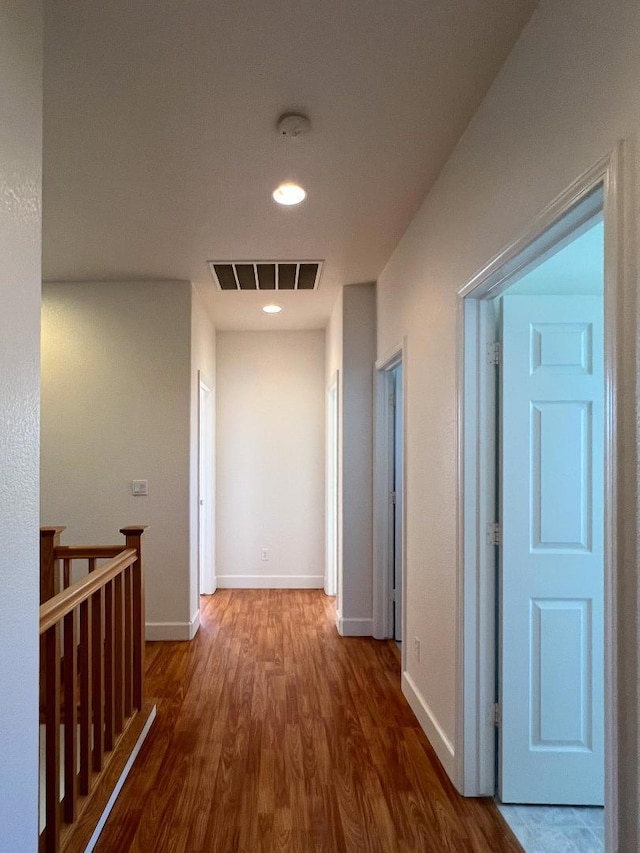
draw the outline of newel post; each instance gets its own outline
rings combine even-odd
[[[40,527],[40,604],[47,601],[60,591],[60,582],[55,569],[56,565],[55,550],[60,545],[60,534],[66,529],[66,526]]]
[[[137,709],[141,710],[144,702],[144,663],[145,641],[145,598],[143,565],[141,541],[144,532],[148,526],[126,526],[119,531],[126,537],[126,548],[134,548],[137,553],[137,561],[132,565],[133,575],[133,704]]]

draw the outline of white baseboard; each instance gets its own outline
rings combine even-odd
[[[367,636],[372,636],[373,630],[373,618],[347,618],[337,615],[336,621],[338,633],[342,636],[362,637]]]
[[[200,625],[200,613],[198,609],[195,613],[190,622],[147,622],[145,628],[145,637],[147,641],[189,641],[193,639]]]
[[[268,575],[217,575],[217,588],[259,589],[320,589],[324,587],[324,575],[312,576]]]
[[[407,673],[403,671],[401,682],[402,691],[443,766],[447,774],[454,784],[456,779],[456,767],[454,746],[446,735],[429,706],[412,679]]]
[[[197,609],[192,617],[189,628],[189,632],[190,634],[189,639],[192,640],[195,636],[200,626],[200,611],[201,610]]]

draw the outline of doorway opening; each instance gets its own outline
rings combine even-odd
[[[461,641],[458,668],[462,699],[457,730],[458,784],[467,796],[500,796],[515,803],[598,805],[605,801],[608,844],[615,839],[617,815],[615,792],[615,478],[615,352],[617,213],[614,176],[619,163],[614,155],[596,166],[544,212],[525,236],[501,254],[460,291],[460,356],[459,523]],[[590,257],[592,271],[576,269]]]
[[[499,404],[497,408],[497,500],[498,536],[494,536],[498,575],[497,683],[498,687],[498,792],[501,802],[602,805],[604,796],[603,645],[604,382],[603,369],[603,231],[601,215],[581,228],[571,241],[519,279],[494,300],[498,322],[496,332],[501,355],[494,357]]]
[[[404,392],[405,380],[403,360],[404,345],[398,347],[376,364],[376,425],[374,487],[375,501],[374,534],[375,544],[374,569],[374,636],[379,639],[393,638],[401,647],[404,661],[404,617],[406,604],[404,555],[405,479],[405,433]]]
[[[390,536],[391,553],[390,558],[390,583],[392,587],[393,617],[393,636],[396,642],[402,642],[402,576],[403,554],[402,540],[403,522],[403,425],[402,362],[389,371],[390,377],[389,385],[390,389],[389,400],[393,420],[391,444],[392,458],[390,462],[392,486],[390,510],[391,514],[390,525],[392,529]]]
[[[216,589],[216,582],[213,555],[214,551],[213,528],[213,392],[211,387],[199,372],[198,444],[198,558],[199,592],[203,595],[213,594]]]
[[[338,491],[339,461],[338,456],[339,440],[338,373],[337,370],[327,390],[326,423],[327,448],[326,453],[326,547],[325,594],[329,596],[336,596],[337,592],[339,549]]]

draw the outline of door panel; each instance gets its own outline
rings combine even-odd
[[[556,600],[532,600],[531,638],[532,678],[532,721],[531,744],[538,749],[556,749],[561,746],[587,750],[592,748],[591,690],[592,672],[590,648],[591,634],[591,601],[562,599]]]
[[[531,403],[531,463],[532,469],[531,548],[534,553],[542,550],[569,553],[590,550],[592,525],[591,510],[593,498],[591,485],[592,431],[592,405],[590,401],[547,401]]]
[[[501,372],[501,512],[502,543],[500,550],[500,688],[501,722],[499,759],[501,799],[506,802],[602,805],[604,764],[603,725],[603,326],[601,297],[504,296],[502,322],[503,360]]]

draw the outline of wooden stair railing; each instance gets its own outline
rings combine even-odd
[[[113,546],[64,546],[59,543],[63,527],[41,528],[41,586],[40,631],[41,644],[40,689],[41,717],[45,730],[45,827],[40,836],[40,850],[52,853],[62,849],[70,826],[77,821],[118,742],[144,706],[144,586],[141,541],[145,526],[121,528],[126,544]],[[72,564],[78,560],[86,560],[88,570],[85,576],[73,582]],[[64,796],[61,803],[61,731],[64,736],[62,775],[64,782]]]

